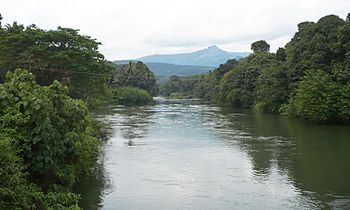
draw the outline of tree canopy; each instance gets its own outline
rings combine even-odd
[[[270,45],[264,40],[260,40],[258,41],[257,41],[251,44],[251,51],[252,49],[254,53],[263,52],[269,52],[270,48]]]
[[[67,91],[66,87],[57,81],[55,81],[49,86],[41,86],[36,83],[34,75],[25,70],[18,69],[13,72],[8,72],[4,84],[0,84],[0,130],[6,147],[16,147],[15,152],[9,152],[3,158],[14,158],[8,167],[19,168],[15,174],[19,179],[15,182],[5,179],[0,184],[0,196],[16,196],[11,194],[18,190],[22,197],[19,199],[26,199],[26,202],[36,203],[31,200],[36,194],[29,195],[22,191],[27,188],[33,191],[37,191],[39,197],[43,193],[51,192],[64,193],[61,197],[69,200],[71,196],[70,191],[75,184],[86,176],[92,173],[98,156],[99,148],[99,143],[93,135],[93,131],[91,121],[86,107],[82,101],[73,99],[66,95]],[[11,185],[15,187],[8,192],[2,190]],[[36,198],[37,199],[43,199],[42,202],[50,201],[49,197]],[[26,203],[16,204],[23,207]],[[77,201],[78,197],[75,195],[73,200]],[[7,145],[9,140],[12,145]],[[5,178],[1,174],[1,179]],[[25,184],[22,189],[21,184]],[[0,142],[4,142],[1,138]],[[46,205],[42,203],[39,205]]]
[[[0,38],[0,82],[3,82],[6,72],[19,68],[24,68],[35,75],[37,83],[41,85],[49,85],[56,79],[69,87],[69,95],[77,98],[86,99],[89,97],[98,97],[106,84],[108,79],[109,73],[113,67],[109,63],[105,61],[104,56],[97,50],[100,43],[88,36],[79,34],[79,30],[59,27],[55,30],[42,30],[33,24],[26,27],[15,22],[11,25],[7,25],[1,29]]]
[[[128,64],[118,65],[116,67],[113,72],[111,82],[111,86],[114,87],[133,87],[145,90],[155,97],[156,93],[157,95],[158,89],[155,77],[152,71],[149,70],[147,66],[143,63],[139,61],[135,62],[129,62]]]
[[[334,15],[328,15],[315,22],[303,22],[298,25],[298,30],[284,48],[279,48],[276,53],[269,53],[270,44],[263,40],[254,42],[251,46],[253,53],[247,57],[236,61],[229,61],[213,71],[201,76],[193,83],[180,82],[192,78],[172,78],[162,87],[171,86],[177,86],[178,93],[211,100],[218,103],[228,104],[235,107],[252,108],[257,111],[279,113],[306,119],[325,122],[349,122],[349,114],[350,94],[349,90],[350,78],[350,26],[349,15],[344,20]]]

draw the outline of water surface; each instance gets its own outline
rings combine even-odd
[[[97,176],[80,189],[83,197],[82,204],[85,209],[149,209],[216,209],[220,210],[231,209],[350,209],[350,126],[338,125],[323,125],[288,119],[277,115],[259,114],[243,110],[236,110],[195,101],[178,100],[174,101],[162,100],[162,102],[152,106],[134,107],[106,107],[99,116],[112,126],[112,137],[104,144],[103,154]]]

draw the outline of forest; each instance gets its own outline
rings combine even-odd
[[[265,40],[260,40],[251,44],[252,54],[245,58],[238,60],[229,60],[207,74],[185,77],[172,76],[167,82],[160,87],[160,93],[168,97],[197,98],[209,100],[216,103],[268,113],[275,113],[317,122],[348,123],[350,119],[350,15],[344,20],[334,15],[330,15],[321,18],[316,22],[305,22],[298,24],[298,30],[284,48],[280,48],[274,53],[269,52],[271,47]]]
[[[103,124],[92,118],[89,111],[103,104],[111,103],[132,105],[150,103],[158,90],[154,75],[143,63],[139,62],[122,65],[116,65],[106,60],[98,49],[100,43],[88,36],[80,35],[79,30],[59,27],[55,30],[43,30],[34,25],[25,26],[17,23],[2,25],[0,16],[0,147],[2,151],[0,155],[0,209],[79,209],[78,203],[80,196],[73,192],[74,186],[85,181],[87,177],[93,174],[100,154],[100,146],[105,136]]]
[[[91,37],[80,34],[79,30],[60,27],[54,30],[42,30],[34,24],[27,26],[17,23],[2,25],[0,16],[0,149],[0,209],[79,209],[79,194],[73,192],[73,188],[93,173],[100,153],[101,137],[101,124],[90,116],[90,111],[104,104],[142,105],[152,103],[152,97],[160,94],[167,97],[198,98],[234,107],[252,109],[258,112],[274,113],[319,122],[346,123],[350,122],[350,15],[344,20],[334,15],[325,16],[317,22],[303,22],[298,25],[298,29],[291,41],[275,53],[271,53],[269,44],[263,40],[254,42],[251,46],[253,53],[247,57],[237,60],[229,60],[207,74],[185,77],[173,76],[158,88],[154,74],[141,62],[131,62],[119,65],[109,62],[99,50],[100,43]]]

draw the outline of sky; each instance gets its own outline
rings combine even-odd
[[[80,29],[81,34],[88,35],[102,43],[100,50],[108,60],[130,59],[153,54],[163,54],[189,52],[205,48],[212,45],[216,45],[225,51],[250,52],[250,44],[255,41],[263,39],[269,43],[273,52],[286,44],[297,30],[297,24],[304,21],[316,21],[325,15],[334,14],[344,18],[350,11],[350,0],[122,0],[62,0],[58,1],[42,0],[0,0],[0,12],[3,17],[3,24],[17,22],[25,25],[34,24],[43,29],[55,29],[59,26]]]

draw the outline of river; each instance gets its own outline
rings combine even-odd
[[[82,194],[81,205],[86,209],[127,210],[142,209],[216,209],[220,210],[231,209],[350,209],[350,126],[340,125],[325,125],[290,119],[276,115],[255,113],[245,110],[240,110],[217,106],[194,100],[170,100],[158,99],[158,104],[138,107],[108,107],[101,109],[98,117],[111,125],[112,131],[111,138],[104,144],[100,164],[95,177],[79,189]]]

